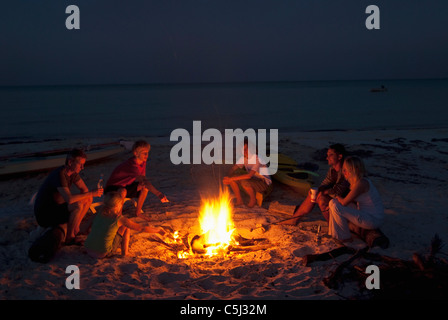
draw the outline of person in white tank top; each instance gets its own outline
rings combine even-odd
[[[383,224],[384,218],[384,209],[382,201],[378,191],[371,181],[365,177],[365,168],[361,159],[353,156],[347,158],[344,162],[342,170],[343,175],[350,184],[350,191],[345,198],[337,197],[330,201],[329,208],[329,235],[341,241],[347,241],[351,240],[351,235],[349,227],[349,222],[364,229],[377,229]]]

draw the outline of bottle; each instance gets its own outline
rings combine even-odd
[[[318,227],[316,237],[316,241],[317,245],[320,245],[321,243],[321,235],[320,233],[321,229],[321,225],[318,225]]]
[[[98,189],[102,189],[103,187],[104,178],[104,174],[101,174],[100,178],[98,182],[97,187]]]

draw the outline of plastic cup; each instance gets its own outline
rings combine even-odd
[[[316,200],[318,192],[317,188],[314,187],[310,189],[311,195],[311,202],[314,202],[312,203],[316,202]]]

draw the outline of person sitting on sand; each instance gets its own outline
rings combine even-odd
[[[126,256],[129,250],[130,230],[135,230],[139,232],[166,234],[162,228],[156,228],[147,226],[143,226],[127,218],[122,215],[122,209],[124,201],[124,192],[110,192],[104,195],[104,203],[102,208],[94,218],[90,232],[84,244],[87,252],[92,257],[101,259],[102,258],[113,256],[119,247],[121,251],[122,256]]]
[[[248,141],[245,141],[243,147],[243,155],[230,170],[228,176],[223,177],[223,185],[230,185],[230,186],[236,198],[236,202],[235,205],[242,205],[243,202],[240,191],[240,185],[249,196],[249,201],[247,205],[249,208],[254,207],[256,200],[256,192],[263,192],[268,191],[269,188],[272,188],[272,182],[271,178],[267,173],[263,174],[265,169],[267,170],[266,166],[255,153],[251,153],[250,150]],[[244,165],[245,171],[239,170],[243,168]]]
[[[150,149],[150,144],[142,139],[134,143],[132,150],[134,156],[116,167],[112,173],[106,184],[105,193],[112,191],[125,191],[125,197],[132,198],[137,198],[136,216],[141,216],[143,204],[149,191],[156,195],[163,202],[169,202],[166,196],[155,188],[146,177],[146,166]]]
[[[75,238],[79,231],[80,225],[92,202],[94,197],[100,197],[103,193],[103,189],[97,189],[90,192],[79,174],[84,167],[87,157],[85,153],[79,149],[74,149],[67,154],[65,165],[53,170],[45,180],[41,186],[36,196],[34,206],[34,212],[38,225],[44,228],[55,227],[61,226],[66,235],[65,244],[72,244],[76,243]],[[80,194],[72,194],[70,190],[73,184],[80,190]]]
[[[342,170],[344,176],[350,185],[350,191],[345,197],[337,196],[329,202],[329,235],[341,241],[351,241],[351,235],[349,223],[353,224],[364,229],[377,229],[384,222],[384,207],[379,193],[376,188],[366,176],[366,170],[363,162],[359,157],[352,156],[345,159]]]
[[[342,166],[347,153],[345,147],[341,144],[332,144],[327,151],[327,162],[330,167],[325,178],[318,188],[318,193],[315,202],[311,202],[311,192],[309,192],[306,198],[295,210],[292,218],[282,222],[279,224],[297,224],[300,218],[311,212],[313,210],[315,203],[317,203],[326,221],[329,220],[329,201],[336,196],[345,196],[349,191],[349,184],[344,177],[342,173]]]

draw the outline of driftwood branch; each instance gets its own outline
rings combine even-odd
[[[353,253],[354,249],[341,247],[322,254],[310,255],[304,257],[304,264],[307,265],[315,261],[325,261],[343,254],[352,254],[352,256],[337,266],[328,276],[323,279],[324,284],[331,289],[338,289],[339,285],[345,281],[356,281],[359,287],[359,291],[356,296],[351,298],[374,299],[394,299],[398,298],[421,299],[447,299],[448,277],[448,260],[438,256],[445,254],[439,250],[444,246],[436,234],[431,243],[430,253],[415,253],[410,261],[404,260],[383,255],[376,253],[368,252],[369,247],[357,251]],[[365,271],[367,266],[372,264],[378,265],[381,272],[381,290],[366,290],[365,283],[366,276]],[[351,264],[358,259],[362,260],[352,266]],[[349,272],[343,272],[346,267]]]
[[[316,254],[309,254],[304,256],[302,260],[302,265],[307,266],[311,263],[315,262],[316,261],[325,261],[336,258],[337,257],[344,254],[352,254],[356,252],[356,250],[352,248],[344,246],[342,246],[328,252]]]
[[[342,273],[344,268],[345,268],[350,265],[353,261],[360,257],[361,257],[367,252],[368,248],[369,247],[365,247],[365,248],[355,251],[357,252],[353,255],[347,260],[343,262],[327,277],[323,279],[324,284],[328,287],[332,289],[337,289],[338,287],[338,279]]]

